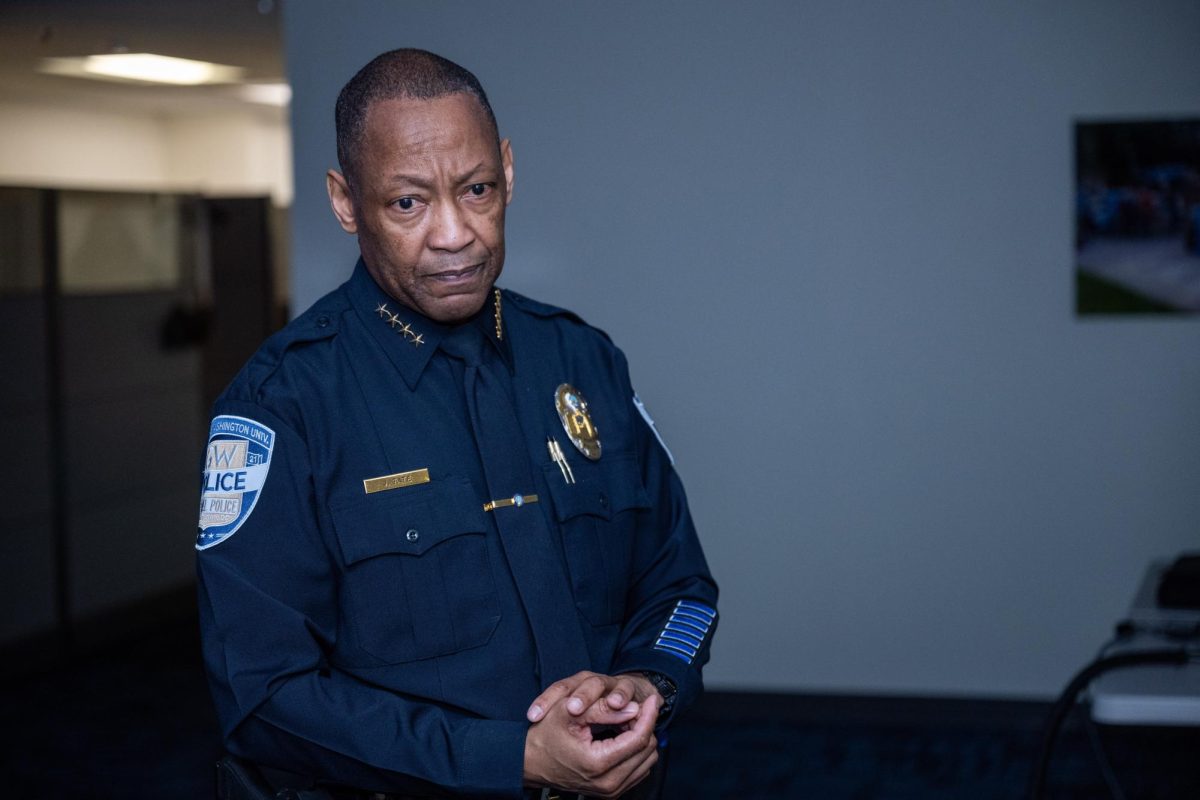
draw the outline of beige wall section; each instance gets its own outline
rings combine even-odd
[[[12,185],[45,186],[65,186],[77,188],[158,188],[168,179],[165,139],[162,122],[152,116],[65,108],[25,103],[0,102],[0,182]]]
[[[204,194],[269,194],[276,206],[289,206],[292,198],[291,141],[285,114],[271,110],[194,112],[166,115],[93,109],[71,109],[26,102],[0,101],[0,184],[52,187],[179,191],[194,191]]]
[[[290,206],[292,195],[291,139],[286,122],[255,113],[241,113],[177,115],[166,119],[162,125],[168,178],[175,184],[195,187],[203,194],[270,194],[275,206]]]

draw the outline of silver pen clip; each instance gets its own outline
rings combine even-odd
[[[551,437],[547,437],[547,447],[551,458],[559,467],[564,479],[567,484],[575,484],[576,482],[571,468],[558,442]]]

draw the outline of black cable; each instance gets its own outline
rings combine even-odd
[[[1111,761],[1105,749],[1097,726],[1090,714],[1084,713],[1082,717],[1082,723],[1092,748],[1093,753],[1110,796],[1111,800],[1126,800],[1126,796],[1121,786]]]
[[[1183,648],[1165,648],[1118,654],[1096,659],[1074,676],[1056,701],[1051,711],[1043,737],[1035,769],[1032,775],[1029,787],[1029,800],[1042,800],[1046,775],[1054,743],[1059,730],[1073,706],[1079,694],[1098,676],[1114,669],[1143,665],[1185,665],[1190,657],[1188,650]]]
[[[1127,800],[1101,738],[1098,728],[1091,715],[1085,712],[1082,716],[1082,723],[1086,732],[1103,779],[1109,792],[1110,800]],[[1115,626],[1113,638],[1099,649],[1095,657],[1097,659],[1107,656],[1112,648],[1129,641],[1139,630],[1137,625],[1130,620],[1123,620]],[[1091,685],[1081,691],[1080,700],[1091,706]]]

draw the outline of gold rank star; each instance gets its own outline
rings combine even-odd
[[[403,321],[397,313],[392,313],[385,302],[378,302],[374,312],[383,320],[397,333],[402,335],[405,340],[418,347],[425,343],[422,335],[416,335],[410,324]]]

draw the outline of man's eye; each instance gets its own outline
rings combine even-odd
[[[395,201],[395,205],[402,210],[411,210],[415,205],[415,199],[411,197],[401,197]]]
[[[482,196],[487,193],[487,192],[491,185],[484,183],[477,183],[469,186],[468,191],[473,195],[477,197]]]

